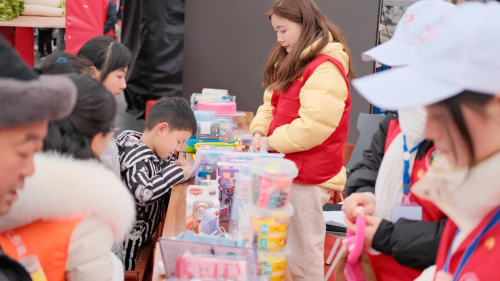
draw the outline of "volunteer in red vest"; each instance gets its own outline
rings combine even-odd
[[[344,208],[348,219],[353,220],[355,210],[358,205],[364,205],[369,224],[371,247],[376,251],[370,251],[369,257],[378,280],[413,280],[419,276],[423,270],[434,264],[443,228],[446,222],[446,216],[430,202],[420,199],[410,192],[411,186],[422,178],[432,163],[440,154],[431,141],[425,140],[424,132],[427,114],[423,107],[389,114],[381,123],[379,129],[374,135],[370,148],[364,152],[364,158],[350,170],[346,186],[346,198]],[[420,40],[427,32],[427,27],[440,21],[447,15],[456,10],[455,5],[442,1],[425,0],[417,2],[408,8],[398,24],[393,39],[362,54],[364,61],[373,60],[393,67],[406,65],[415,59]],[[417,213],[401,216],[399,206],[410,202],[417,205]],[[409,158],[405,159],[407,153]]]
[[[467,3],[459,5],[457,10],[445,18],[442,23],[430,27],[426,42],[420,46],[415,61],[406,66],[355,80],[354,85],[367,100],[377,106],[391,110],[425,106],[428,113],[425,135],[443,154],[423,178],[412,187],[412,192],[419,197],[430,200],[446,214],[449,219],[443,232],[436,260],[436,274],[429,269],[417,280],[473,280],[498,280],[498,261],[500,257],[500,248],[497,240],[500,235],[500,176],[498,168],[500,163],[500,83],[500,57],[498,53],[500,46],[500,5],[497,1],[488,3]]]
[[[5,216],[10,210],[13,203],[17,200],[19,191],[23,189],[25,177],[32,175],[34,171],[33,157],[35,152],[41,150],[44,138],[47,132],[47,125],[49,120],[56,120],[66,117],[72,111],[76,98],[76,90],[73,84],[69,79],[59,76],[44,76],[38,77],[34,71],[24,64],[17,54],[4,39],[0,38],[0,153],[2,161],[0,161],[0,216]],[[30,276],[22,266],[4,253],[0,246],[0,281],[26,281],[31,280]],[[20,260],[21,263],[26,264],[27,260]]]
[[[291,203],[295,210],[289,226],[288,243],[293,253],[289,259],[289,269],[294,280],[323,280],[324,268],[324,244],[326,227],[321,207],[330,199],[331,190],[342,191],[346,180],[343,151],[348,133],[348,126],[351,103],[348,81],[348,77],[353,77],[350,53],[340,29],[326,19],[314,2],[309,0],[279,0],[274,2],[268,16],[277,35],[277,42],[272,50],[264,70],[264,104],[259,107],[257,114],[251,125],[251,131],[254,135],[253,148],[257,152],[264,148],[268,151],[273,151],[285,154],[287,158],[296,163],[299,173],[292,186]]]

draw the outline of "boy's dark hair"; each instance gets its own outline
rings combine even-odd
[[[182,98],[174,97],[176,98],[163,98],[153,105],[149,111],[148,118],[145,129],[149,131],[153,130],[156,125],[163,122],[168,123],[170,130],[190,131],[194,134],[196,134],[197,128],[197,124],[194,113],[187,101]]]
[[[113,40],[110,36],[99,36],[91,39],[84,44],[78,52],[78,56],[86,58],[92,62],[94,67],[98,69],[101,73],[101,76],[97,79],[102,82],[106,79],[111,72],[129,67],[130,67],[132,61],[132,57],[131,53],[127,47],[121,43]]]
[[[91,75],[91,66],[93,66],[93,63],[87,59],[82,57],[78,57],[74,55],[62,51],[49,54],[36,70],[41,74],[64,74],[75,73],[82,74]]]

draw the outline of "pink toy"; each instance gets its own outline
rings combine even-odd
[[[204,280],[217,280],[224,279],[239,281],[247,280],[247,260],[228,259],[219,257],[192,255],[187,253],[177,257],[175,274],[177,278],[188,280],[192,278],[201,278]]]
[[[365,220],[363,207],[359,206],[356,211],[357,215],[356,220],[356,232],[354,235],[351,231],[347,230],[347,238],[346,247],[349,251],[349,254],[348,254],[344,272],[346,279],[350,281],[365,281],[366,279],[365,275],[360,258],[364,248],[365,232],[366,223]]]

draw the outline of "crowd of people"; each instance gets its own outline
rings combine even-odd
[[[500,2],[455,4],[439,0],[421,0],[407,9],[390,41],[362,54],[363,60],[375,60],[393,69],[355,79],[351,53],[341,30],[326,18],[312,0],[275,0],[267,16],[278,37],[263,71],[264,98],[250,127],[253,136],[252,150],[282,153],[297,166],[299,173],[293,184],[290,200],[296,212],[290,221],[288,243],[292,252],[288,265],[293,280],[323,280],[325,229],[323,206],[329,201],[332,190],[347,192],[343,208],[349,231],[356,233],[355,219],[361,215],[366,218],[365,253],[377,280],[498,280],[494,270],[500,254],[496,240],[500,234],[500,179],[497,172],[500,153]],[[190,105],[183,98],[163,98],[151,108],[144,132],[125,130],[119,136],[114,122],[117,110],[116,99],[126,87],[125,76],[132,64],[132,55],[126,47],[108,35],[89,39],[75,56],[61,51],[49,54],[37,69],[28,68],[4,39],[0,40],[0,102],[0,280],[30,280],[33,267],[51,280],[124,280],[124,270],[134,270],[141,247],[156,233],[173,186],[184,181],[193,168],[177,159],[177,152],[184,151],[186,141],[197,132],[197,123]],[[362,159],[347,174],[343,152],[348,133],[351,102],[351,81],[354,88],[372,104],[392,111],[381,123]]]

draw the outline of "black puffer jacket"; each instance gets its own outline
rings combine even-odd
[[[6,255],[0,247],[0,281],[30,281],[32,280],[29,275],[26,271],[23,266]]]
[[[443,230],[447,220],[444,219],[438,222],[415,221],[404,219],[400,219],[395,223],[385,220],[383,220],[374,236],[372,247],[379,252],[392,256],[398,263],[404,266],[422,270],[434,264]],[[390,121],[398,118],[396,113],[390,113],[379,125],[379,129],[374,135],[369,149],[363,152],[363,159],[351,169],[348,175],[345,191],[347,197],[353,193],[366,192],[375,193],[375,184],[380,166],[383,158]],[[417,158],[420,159],[425,156],[426,151],[432,146],[431,142],[425,141],[417,153]]]

